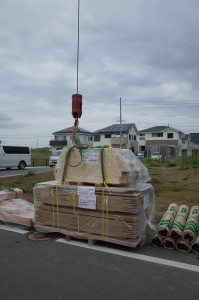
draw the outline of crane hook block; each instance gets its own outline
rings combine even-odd
[[[73,94],[72,97],[72,114],[73,118],[78,119],[76,118],[81,118],[82,112],[82,95],[80,94]]]

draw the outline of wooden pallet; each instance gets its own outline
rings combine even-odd
[[[88,239],[88,246],[92,246],[91,247],[95,245],[97,241],[97,240],[92,239]],[[74,238],[74,237],[69,235],[65,235],[64,238],[66,241],[70,241],[76,239],[78,238]]]

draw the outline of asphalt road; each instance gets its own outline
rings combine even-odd
[[[183,300],[199,300],[199,261],[198,256],[192,253],[184,253],[145,245],[142,249],[135,250],[103,244],[88,248],[87,244],[81,241],[76,245],[64,242],[64,239],[45,241],[31,241],[27,239],[27,235],[8,231],[1,227],[0,232],[0,299],[3,300],[40,300],[83,299],[102,300],[126,300],[133,299],[146,300],[146,298],[150,300],[174,300],[178,299]]]
[[[199,300],[199,255],[192,253],[184,253],[148,245],[138,249],[134,250],[105,243],[100,243],[93,247],[88,247],[86,242],[78,241],[65,242],[61,237],[61,239],[46,241],[31,241],[27,239],[27,234],[25,230],[19,231],[20,226],[14,226],[0,225],[0,300],[45,300],[78,299],[85,300],[89,299],[96,300],[127,300],[132,299],[146,300],[147,297],[150,300],[174,300],[178,299],[183,300]],[[0,176],[15,176],[19,174],[25,174],[32,168],[35,172],[45,172],[54,171],[53,168],[45,167],[27,168],[24,170],[6,170],[0,169]],[[18,232],[14,232],[15,228]]]
[[[19,170],[18,168],[15,168],[8,170],[0,168],[0,177],[14,176],[23,175],[27,174],[30,170],[32,170],[36,173],[38,173],[53,172],[54,170],[55,169],[47,166],[43,166],[45,167],[27,167],[23,170]]]

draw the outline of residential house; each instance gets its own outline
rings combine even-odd
[[[182,137],[183,133],[181,131],[168,126],[156,126],[143,130],[139,131],[138,135],[138,139],[139,151],[146,151],[147,157],[151,157],[150,156],[153,152],[157,151],[161,152],[162,155],[166,157],[172,157],[177,158],[182,156]]]
[[[53,133],[54,137],[54,140],[50,140],[50,145],[52,148],[52,152],[56,151],[54,150],[62,149],[67,146],[68,147],[69,147],[73,146],[72,141],[73,127],[69,127],[55,132]],[[88,145],[92,147],[93,146],[92,137],[92,132],[86,130],[79,127],[77,133],[80,140],[80,143],[83,145]]]
[[[184,152],[184,156],[199,156],[199,133],[189,133],[187,136],[186,140],[186,144],[185,144],[186,146]]]
[[[112,147],[119,148],[121,145],[121,148],[130,149],[134,152],[137,152],[138,149],[137,136],[138,131],[136,125],[132,123],[124,124],[114,124],[99,130],[95,131],[93,134],[93,145],[94,147],[99,146],[103,146],[107,145],[107,146],[111,145]]]

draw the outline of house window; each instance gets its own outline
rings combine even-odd
[[[92,136],[89,136],[88,139],[88,141],[92,141],[93,137],[92,139]]]
[[[136,135],[134,135],[134,141],[136,141]]]
[[[173,133],[167,133],[167,138],[169,139],[173,139]]]
[[[198,156],[198,149],[192,149],[192,156]]]
[[[105,139],[110,138],[111,138],[111,134],[105,134]]]
[[[169,157],[174,157],[175,154],[174,147],[166,147],[166,156]]]
[[[100,142],[100,135],[94,135],[94,142]]]
[[[161,132],[157,133],[152,133],[152,137],[163,137],[163,133]]]
[[[145,136],[145,134],[143,133],[138,134],[141,136]]]

